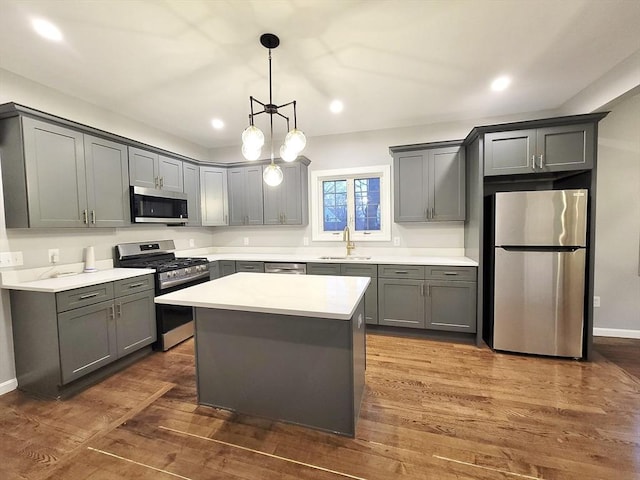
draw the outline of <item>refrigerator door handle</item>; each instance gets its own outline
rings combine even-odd
[[[574,252],[585,247],[575,246],[523,246],[503,245],[496,248],[500,248],[506,251],[518,252],[519,251],[552,252]]]

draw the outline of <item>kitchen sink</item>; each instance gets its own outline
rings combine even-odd
[[[368,260],[372,258],[369,256],[322,256],[318,258],[324,260]]]

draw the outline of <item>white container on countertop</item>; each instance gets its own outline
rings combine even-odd
[[[93,245],[85,248],[85,263],[84,272],[89,273],[96,272],[98,271],[95,265],[95,254]]]

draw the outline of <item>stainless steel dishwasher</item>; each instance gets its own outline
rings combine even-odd
[[[270,263],[268,262],[264,264],[265,269],[265,273],[293,274],[299,274],[303,275],[306,274],[306,263]]]

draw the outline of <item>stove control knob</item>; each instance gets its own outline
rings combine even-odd
[[[184,269],[186,274],[190,274],[191,273],[191,269],[192,268],[188,267]]]

